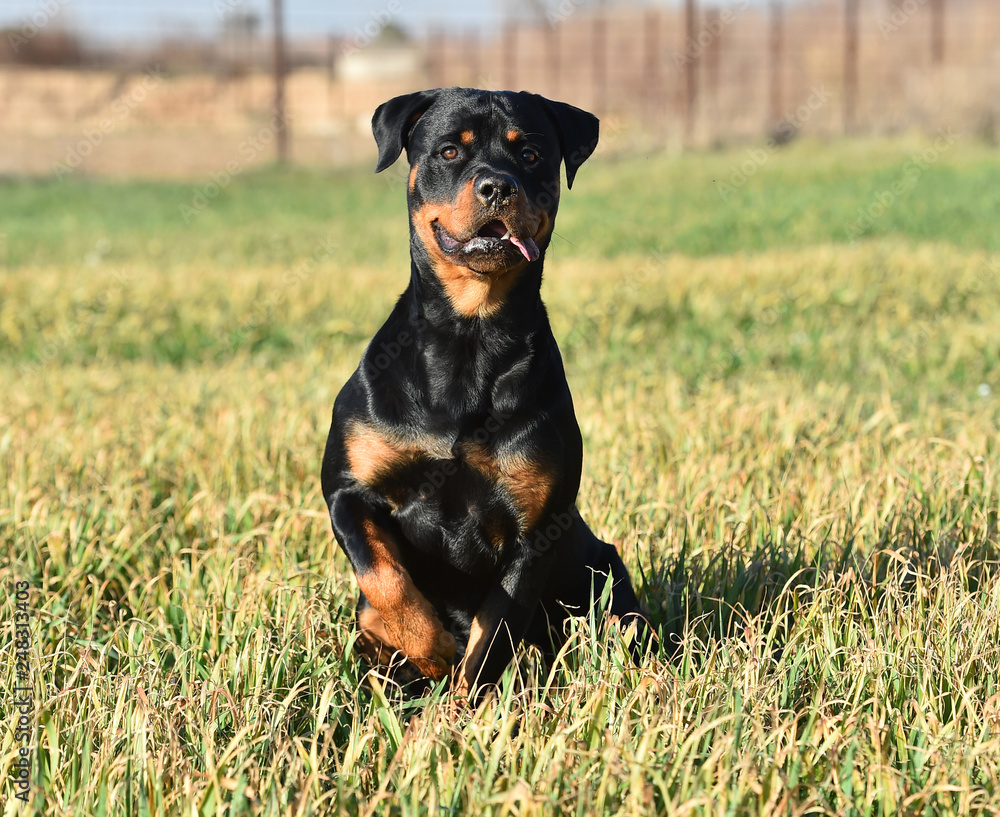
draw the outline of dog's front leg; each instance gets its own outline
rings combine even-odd
[[[417,588],[403,563],[388,514],[366,502],[363,494],[349,489],[336,491],[330,502],[330,514],[336,536],[352,563],[361,591],[380,619],[379,626],[361,635],[381,641],[389,651],[401,651],[425,676],[438,681],[447,675],[456,650],[455,636],[446,631],[429,601]]]
[[[504,670],[512,659],[517,646],[524,636],[538,608],[543,587],[547,581],[553,560],[549,558],[537,559],[537,554],[524,545],[516,558],[506,568],[488,593],[473,619],[464,658],[456,673],[453,686],[460,695],[468,695],[475,686],[483,687],[498,682]]]

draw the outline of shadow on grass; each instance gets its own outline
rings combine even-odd
[[[967,541],[960,522],[947,529],[930,529],[915,517],[894,516],[884,527],[875,546],[859,547],[855,533],[843,542],[825,537],[817,543],[801,540],[795,543],[781,542],[771,532],[753,551],[742,548],[733,540],[707,560],[691,557],[695,534],[686,534],[678,556],[658,563],[650,557],[651,570],[642,572],[639,593],[660,636],[664,657],[675,661],[681,654],[683,644],[693,637],[702,642],[740,637],[749,619],[765,617],[760,626],[779,629],[774,652],[780,653],[798,613],[819,590],[848,584],[873,614],[888,591],[911,595],[920,580],[935,580],[959,565],[963,584],[970,594],[1000,577],[1000,546],[997,511],[990,511],[984,535]]]

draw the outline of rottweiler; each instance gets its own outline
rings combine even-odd
[[[376,173],[388,168],[406,150],[411,265],[409,284],[337,398],[322,467],[322,486],[336,538],[356,573],[361,593],[357,609],[357,649],[378,666],[396,670],[395,678],[425,684],[451,675],[453,688],[461,695],[496,684],[522,638],[547,650],[557,643],[567,615],[586,615],[611,581],[609,619],[630,630],[637,655],[650,633],[626,569],[614,546],[596,538],[575,507],[581,475],[582,440],[561,358],[540,294],[543,261],[552,236],[560,194],[560,163],[565,164],[567,188],[598,143],[599,121],[587,111],[531,93],[450,88],[423,91],[396,97],[378,107],[371,122],[378,149]]]

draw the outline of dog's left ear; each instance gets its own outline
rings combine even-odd
[[[377,108],[372,119],[372,129],[379,151],[376,173],[380,172],[394,163],[408,142],[409,134],[414,124],[438,97],[440,89],[422,91],[396,97],[384,103]]]
[[[566,167],[567,187],[571,188],[578,168],[595,151],[599,137],[599,119],[590,113],[566,103],[553,101],[540,97],[543,105],[549,115],[555,123],[563,158]]]

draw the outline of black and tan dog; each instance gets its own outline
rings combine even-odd
[[[597,540],[575,510],[582,465],[582,441],[561,359],[540,295],[543,259],[551,238],[559,199],[560,162],[565,163],[568,187],[598,141],[598,119],[579,109],[529,93],[491,92],[456,88],[426,91],[398,97],[380,106],[372,119],[381,172],[407,150],[411,257],[410,283],[336,400],[321,475],[335,535],[355,570],[362,594],[357,611],[359,648],[376,664],[396,666],[402,677],[440,679],[451,673],[458,692],[497,682],[522,638],[549,647],[567,614],[586,614],[611,576],[610,615],[621,624],[635,622],[640,643],[647,629],[625,567],[613,546]]]

